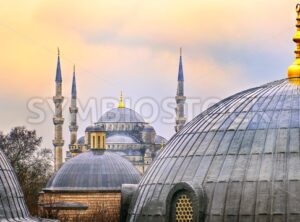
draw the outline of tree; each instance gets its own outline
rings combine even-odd
[[[30,131],[23,127],[14,127],[9,133],[5,135],[0,132],[0,148],[6,155],[10,161],[16,173],[23,191],[26,203],[32,215],[37,215],[38,209],[38,197],[39,193],[46,184],[49,179],[53,174],[52,165],[52,150],[45,148],[39,148],[43,138],[37,136],[35,130]]]

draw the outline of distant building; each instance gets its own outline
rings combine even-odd
[[[70,134],[70,140],[69,149],[66,155],[66,161],[80,154],[87,151],[94,147],[102,135],[101,132],[104,128],[106,134],[105,147],[109,151],[114,152],[126,158],[143,174],[155,158],[160,149],[167,143],[166,139],[156,133],[155,129],[148,123],[144,120],[142,116],[133,110],[125,106],[123,99],[123,95],[121,94],[118,107],[110,110],[101,116],[98,122],[86,128],[85,135],[77,139],[78,124],[77,123],[77,115],[78,111],[77,104],[77,91],[75,71],[75,66],[74,66],[71,96],[71,106],[69,107],[70,117],[70,122],[69,126]],[[55,127],[55,137],[53,141],[55,149],[55,170],[57,171],[62,165],[62,152],[64,143],[62,129],[64,123],[64,119],[62,115],[62,103],[64,98],[62,95],[62,76],[60,64],[60,54],[58,56],[56,75],[56,93],[53,99],[55,104],[55,114],[53,120]],[[175,132],[179,131],[184,125],[186,121],[184,110],[185,101],[184,90],[184,80],[182,60],[182,54],[180,49],[180,55],[178,77],[178,83],[176,97],[177,108],[175,109],[176,113],[176,121]]]
[[[121,94],[119,105],[118,107],[108,111],[93,125],[86,128],[85,132],[85,136],[79,138],[76,144],[69,145],[69,151],[67,154],[67,158],[69,159],[92,148],[98,141],[101,135],[97,135],[103,128],[106,133],[107,137],[104,143],[107,150],[114,152],[126,158],[143,174],[147,168],[151,163],[155,156],[157,151],[161,148],[162,144],[166,144],[167,140],[157,134],[153,127],[150,124],[146,123],[142,116],[133,110],[125,107],[122,96]]]
[[[133,110],[125,106],[123,99],[123,95],[121,94],[118,107],[114,108],[103,114],[97,122],[85,128],[85,135],[77,139],[78,124],[77,123],[77,91],[75,71],[74,66],[72,88],[71,92],[70,121],[69,127],[70,133],[70,142],[66,157],[66,162],[62,164],[62,148],[64,144],[62,132],[62,128],[64,121],[62,114],[62,78],[60,64],[60,54],[58,58],[56,77],[56,93],[54,98],[55,108],[54,122],[55,128],[55,137],[53,142],[55,149],[55,168],[56,172],[41,193],[39,199],[40,207],[39,211],[41,216],[52,218],[57,218],[63,221],[101,221],[109,219],[109,221],[124,221],[127,215],[132,193],[135,189],[140,180],[142,175],[165,146],[167,140],[157,134],[154,128],[144,120],[142,116]],[[180,131],[185,124],[184,109],[185,98],[183,92],[183,77],[182,58],[180,53],[179,71],[178,74],[178,85],[176,99],[177,104],[176,113],[176,131]]]

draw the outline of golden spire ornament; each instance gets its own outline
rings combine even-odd
[[[160,149],[163,150],[165,146],[164,142],[165,141],[161,140],[161,145]]]
[[[123,99],[122,90],[121,93],[118,107],[120,109],[125,108],[125,105]]]
[[[296,6],[297,18],[297,23],[296,25],[297,29],[296,33],[293,38],[293,40],[296,44],[295,54],[296,56],[294,63],[288,69],[288,76],[290,83],[300,85],[300,6],[299,2]]]

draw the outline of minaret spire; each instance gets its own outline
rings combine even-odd
[[[57,63],[56,76],[56,80],[55,78],[56,83],[61,83],[62,81],[61,69],[60,62],[60,51],[58,47],[58,56]]]
[[[184,115],[184,107],[186,98],[184,95],[184,77],[182,61],[182,48],[180,48],[179,68],[178,73],[178,74],[177,93],[175,99],[176,99],[176,103],[177,105],[175,109],[176,115],[176,122],[175,131],[177,132],[182,129],[183,126],[185,125],[186,119]]]
[[[71,92],[71,105],[69,109],[70,115],[70,119],[71,119],[69,127],[70,133],[70,142],[69,149],[72,150],[73,150],[72,146],[73,146],[76,144],[77,140],[77,133],[78,129],[77,120],[77,115],[78,111],[77,104],[77,94],[76,81],[75,66],[74,64],[73,71],[72,89]]]
[[[72,93],[72,98],[75,97],[76,99],[77,94],[76,79],[75,69],[75,65],[74,64],[73,71],[73,77],[72,84],[72,88],[71,95]]]
[[[180,48],[180,52],[179,65],[178,77],[178,81],[184,81],[183,69],[182,60],[182,48]]]
[[[293,40],[296,44],[295,54],[296,54],[294,63],[288,69],[288,77],[291,83],[295,84],[300,85],[300,4],[297,4],[296,7],[297,18],[295,19],[297,20],[296,27],[297,28],[296,33],[294,36]]]
[[[64,98],[62,95],[62,79],[60,63],[60,54],[58,49],[58,55],[56,73],[55,84],[56,82],[56,90],[54,98],[53,96],[53,101],[55,105],[55,114],[53,118],[53,122],[55,127],[55,134],[53,142],[54,147],[54,151],[55,171],[56,171],[61,167],[62,163],[62,153],[64,142],[62,133],[62,129],[64,121],[64,119],[62,113],[62,105]]]

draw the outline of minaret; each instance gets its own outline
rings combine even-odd
[[[186,98],[184,95],[184,78],[182,62],[182,50],[180,47],[180,56],[179,65],[178,78],[177,93],[175,98],[176,100],[177,107],[175,108],[176,116],[176,122],[175,131],[177,132],[182,129],[186,122],[186,119],[184,115],[184,107]]]
[[[70,132],[70,146],[75,145],[77,140],[77,133],[78,129],[77,122],[77,115],[78,111],[77,104],[77,96],[76,83],[75,70],[75,66],[74,64],[73,77],[72,85],[71,98],[71,105],[69,109],[71,121],[70,122],[69,128]]]
[[[54,161],[55,161],[54,165],[55,171],[59,170],[62,164],[62,151],[64,143],[63,137],[62,134],[62,129],[64,121],[64,119],[62,115],[62,105],[64,98],[62,95],[62,79],[60,63],[60,53],[58,48],[58,55],[57,66],[55,84],[56,82],[56,93],[53,99],[55,106],[55,114],[53,118],[53,122],[55,127],[55,137],[53,141],[54,149]]]

